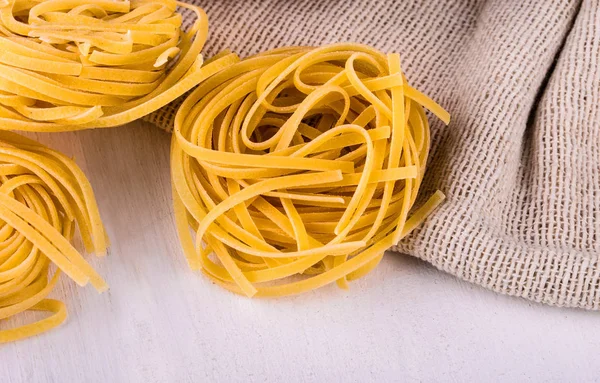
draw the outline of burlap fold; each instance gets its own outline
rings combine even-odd
[[[376,1],[366,0],[344,1],[237,1],[207,0],[199,2],[209,14],[211,33],[204,53],[209,56],[227,48],[243,56],[286,45],[316,45],[344,41],[366,43],[387,52],[400,52],[409,82],[435,99],[453,115],[449,128],[432,118],[432,151],[422,194],[425,198],[438,188],[449,198],[421,229],[394,249],[421,258],[454,275],[496,291],[554,305],[598,309],[600,305],[600,90],[600,4],[599,0],[569,1]],[[171,127],[176,103],[147,118],[168,131]]]

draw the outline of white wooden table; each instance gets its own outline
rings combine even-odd
[[[251,300],[230,294],[189,270],[182,255],[172,219],[168,160],[170,136],[144,124],[133,124],[125,128],[52,135],[33,135],[52,147],[75,156],[94,187],[112,245],[108,258],[90,258],[94,266],[107,279],[111,289],[100,296],[91,288],[79,288],[65,277],[52,296],[65,300],[69,311],[68,322],[51,332],[26,340],[0,346],[0,382],[287,382],[482,381],[598,381],[600,377],[600,313],[553,308],[496,294],[453,278],[414,258],[390,253],[376,270],[344,291],[332,286],[297,297],[274,300]]]

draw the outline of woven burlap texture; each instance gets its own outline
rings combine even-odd
[[[438,188],[447,195],[447,200],[419,230],[399,244],[394,250],[418,257],[455,276],[499,292],[553,305],[600,309],[600,2],[596,0],[572,1],[372,1],[368,0],[302,1],[237,1],[207,0],[200,2],[210,18],[210,34],[204,53],[209,56],[227,48],[243,56],[286,45],[316,45],[345,41],[365,43],[387,52],[400,52],[409,82],[442,104],[453,116],[448,128],[432,117],[432,151],[422,193],[426,197]],[[149,120],[169,131],[176,107],[176,102],[151,116]]]

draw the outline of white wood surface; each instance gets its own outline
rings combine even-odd
[[[546,307],[520,299],[502,296],[453,278],[411,257],[389,254],[378,269],[346,291],[331,286],[302,296],[275,300],[251,300],[228,293],[188,269],[178,243],[171,214],[168,156],[170,136],[144,124],[133,124],[125,128],[52,135],[33,135],[54,148],[73,155],[92,181],[112,244],[109,257],[91,260],[112,287],[100,296],[91,287],[79,288],[65,277],[52,296],[66,301],[69,312],[67,323],[50,332],[27,340],[0,346],[0,382],[277,382],[485,381],[599,381],[600,313]]]

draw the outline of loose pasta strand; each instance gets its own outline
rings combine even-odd
[[[335,44],[317,48],[297,47],[280,49],[256,55],[228,66],[199,85],[181,105],[175,119],[171,158],[173,193],[177,228],[191,269],[199,269],[216,283],[234,292],[248,296],[278,296],[300,293],[335,282],[344,288],[376,267],[386,250],[417,228],[445,197],[438,191],[418,209],[414,207],[424,173],[429,147],[429,126],[423,110],[423,105],[447,124],[450,116],[438,104],[407,84],[397,54],[385,55],[370,47],[356,44]],[[289,281],[290,276],[300,276],[300,280]]]

